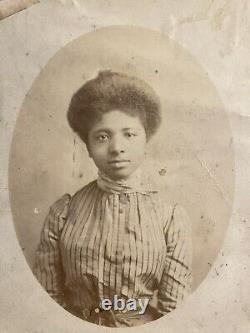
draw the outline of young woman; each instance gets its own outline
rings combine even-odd
[[[37,251],[34,272],[45,289],[56,301],[78,317],[101,325],[118,327],[138,325],[158,318],[174,309],[190,291],[191,279],[191,243],[190,224],[184,210],[178,205],[170,205],[162,199],[160,193],[143,182],[140,167],[144,160],[147,143],[160,125],[161,120],[159,99],[151,87],[140,79],[111,71],[103,71],[95,78],[87,82],[73,95],[68,111],[68,120],[71,127],[79,136],[86,145],[90,156],[98,169],[98,178],[85,186],[72,196],[68,194],[63,195],[57,202],[52,205],[45,221]],[[151,307],[153,295],[157,292],[157,307]],[[119,299],[120,305],[114,304]]]

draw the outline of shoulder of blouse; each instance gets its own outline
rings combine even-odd
[[[81,197],[88,193],[91,188],[93,189],[97,187],[97,182],[98,181],[94,180],[90,182],[84,186],[74,193],[72,197],[71,198],[71,202],[74,202],[76,199],[76,201]]]
[[[68,205],[71,199],[71,195],[67,193],[63,195],[56,201],[50,206],[50,213],[53,213],[55,217],[57,217],[61,216],[64,211],[65,214],[65,209]]]
[[[48,213],[44,222],[43,231],[44,233],[48,229],[55,234],[56,234],[60,233],[64,226],[66,219],[66,218],[68,211],[68,206],[71,199],[71,195],[67,193],[62,196],[50,206],[49,213]]]
[[[169,223],[171,220],[174,210],[175,205],[171,204],[171,203],[168,198],[162,190],[157,188],[157,190],[155,191],[151,191],[147,194],[149,195],[157,210],[164,232],[165,232],[168,227]]]
[[[63,221],[65,221],[67,217],[69,209],[69,207],[72,201],[77,198],[91,186],[94,186],[95,181],[92,181],[79,190],[72,196],[68,193],[67,193],[63,195],[56,201],[50,206],[50,208],[48,217],[52,220],[57,221],[61,221],[60,224],[64,224]]]
[[[165,222],[164,231],[167,232],[170,227],[170,226],[173,222],[178,228],[179,229],[183,231],[185,230],[189,230],[191,227],[191,225],[189,217],[184,207],[178,203],[174,203],[169,205],[165,207]]]

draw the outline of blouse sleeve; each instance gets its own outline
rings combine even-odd
[[[192,242],[191,227],[189,219],[184,209],[178,205],[175,205],[170,211],[168,220],[165,229],[165,235],[167,250],[164,269],[158,292],[158,312],[163,315],[175,309],[178,303],[182,301],[191,291],[191,280],[192,250]]]
[[[68,209],[68,205],[71,198],[69,194],[65,194],[51,206],[48,214],[45,219],[42,231],[40,237],[40,242],[36,251],[36,254],[34,266],[34,273],[41,284],[51,297],[61,305],[65,307],[64,301],[63,288],[64,280],[59,244],[60,235],[66,221],[66,217]]]

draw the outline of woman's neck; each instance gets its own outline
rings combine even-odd
[[[99,170],[98,173],[97,183],[100,188],[106,192],[119,194],[120,193],[136,193],[134,192],[146,193],[147,191],[142,183],[141,170],[139,167],[131,176],[125,179],[121,179],[115,180],[111,178]]]

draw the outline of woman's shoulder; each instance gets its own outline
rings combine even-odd
[[[95,180],[92,181],[82,187],[74,193],[71,197],[71,202],[74,202],[75,200],[79,200],[79,198],[83,198],[84,196],[89,195],[97,188],[97,181]]]
[[[58,217],[63,215],[64,216],[68,215],[67,214],[68,209],[71,203],[78,199],[86,193],[88,193],[90,189],[95,187],[95,185],[96,181],[91,181],[91,182],[87,184],[78,190],[72,195],[68,193],[66,193],[60,196],[50,207],[50,213],[51,213]]]
[[[164,229],[166,230],[172,222],[179,223],[184,223],[182,224],[190,223],[189,214],[188,214],[186,209],[183,204],[169,197],[169,195],[163,191],[159,191],[153,195],[155,196],[153,197],[157,198],[157,203],[163,217],[164,223]]]
[[[150,192],[150,195],[153,200],[157,205],[164,217],[170,216],[173,211],[175,204],[166,192],[159,187],[154,187],[155,190]]]
[[[174,227],[173,228],[177,230],[181,230],[182,232],[191,228],[191,223],[189,215],[186,209],[182,204],[178,202],[175,202],[168,205],[165,210],[165,225],[164,230],[166,231],[172,226]]]
[[[65,193],[54,202],[50,207],[50,214],[52,214],[58,217],[58,215],[59,217],[68,205],[71,199],[71,195],[69,193]]]

